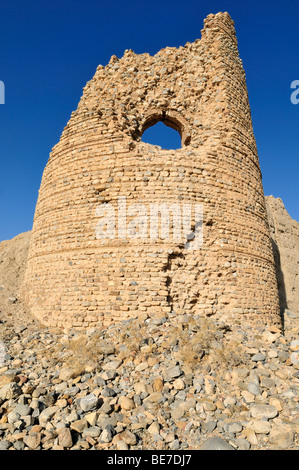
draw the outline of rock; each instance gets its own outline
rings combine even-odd
[[[106,371],[116,371],[121,364],[123,362],[120,360],[112,360],[114,361],[110,361],[104,364],[103,365],[103,369]]]
[[[134,383],[134,389],[137,395],[141,394],[148,395],[148,391],[149,389],[148,385],[144,382],[136,382],[138,383]]]
[[[173,383],[173,387],[177,390],[183,390],[185,388],[185,384],[182,378],[180,378],[176,379]]]
[[[182,372],[179,366],[173,366],[164,370],[163,377],[166,382],[170,382],[173,379],[180,376]]]
[[[271,350],[269,351],[268,352],[267,357],[271,359],[278,357],[278,352],[275,350]]]
[[[174,440],[170,442],[169,446],[170,450],[179,450],[180,448],[180,441],[178,439],[174,439]]]
[[[68,448],[72,447],[73,443],[72,435],[70,429],[68,428],[62,428],[64,429],[60,429],[58,433],[58,445],[64,448]]]
[[[134,407],[135,409],[135,404],[133,400],[130,398],[126,396],[120,396],[118,402],[122,409],[127,410],[132,410]]]
[[[217,425],[217,423],[218,422],[214,421],[211,420],[207,422],[202,425],[205,432],[208,433],[212,433],[215,429]]]
[[[63,393],[65,397],[72,397],[76,396],[79,391],[80,391],[79,387],[75,386],[68,388],[64,389],[66,388],[63,389]]]
[[[279,414],[277,410],[274,406],[270,405],[254,404],[250,409],[251,416],[254,418],[259,419],[270,419],[275,417]]]
[[[283,449],[287,449],[291,447],[293,443],[294,439],[294,432],[291,426],[287,424],[279,424],[273,426],[270,433],[268,438],[270,443],[278,447],[276,448]]]
[[[32,396],[35,398],[39,398],[39,397],[47,394],[47,390],[43,387],[38,387],[32,392]]]
[[[102,340],[97,343],[97,350],[99,354],[110,355],[115,353],[115,346],[110,342],[106,340]]]
[[[184,406],[184,402],[179,400],[176,400],[175,402],[171,404],[171,416],[172,418],[175,422],[181,419],[184,415],[186,411]]]
[[[41,441],[41,434],[36,432],[31,432],[26,436],[24,437],[23,441],[27,447],[32,450],[36,450],[39,446]]]
[[[152,318],[151,321],[152,324],[157,326],[161,325],[167,321],[166,317],[162,317],[158,318]]]
[[[112,397],[116,395],[116,393],[114,389],[110,387],[104,387],[103,391],[102,392],[102,396],[105,397]]]
[[[78,371],[70,367],[66,367],[62,369],[61,370],[59,374],[59,379],[66,382],[73,378],[74,378],[78,375]]]
[[[13,382],[9,383],[8,383],[1,388],[0,391],[0,402],[1,400],[3,401],[17,398],[22,392],[21,388],[17,383]]]
[[[97,421],[97,425],[102,431],[106,427],[111,425],[112,426],[116,426],[117,424],[117,418],[115,415],[109,416],[110,415],[100,414]]]
[[[43,403],[44,403],[46,407],[52,407],[50,406],[54,405],[55,401],[55,397],[54,397],[53,393],[48,393],[50,394],[46,394],[44,398],[43,396]]]
[[[106,377],[105,378],[101,375],[96,375],[94,378],[94,383],[99,386],[104,387],[106,384],[106,380],[110,380],[108,379],[110,378]],[[116,377],[111,377],[111,379],[112,379]]]
[[[99,413],[102,414],[109,414],[113,411],[113,407],[110,405],[108,401],[105,401],[100,408],[98,408]]]
[[[112,441],[113,437],[112,429],[107,426],[102,432],[99,439],[100,439],[100,442],[104,443],[108,443]]]
[[[280,361],[280,362],[284,363],[289,357],[289,353],[286,351],[279,351],[278,353],[278,357]]]
[[[299,351],[294,351],[296,352],[292,352],[292,354],[290,356],[290,360],[293,365],[298,365],[299,363]]]
[[[12,443],[6,440],[1,440],[0,443],[0,451],[3,450],[8,450],[12,445]]]
[[[245,439],[241,438],[237,438],[236,443],[237,446],[239,450],[249,450],[250,448],[250,443]]]
[[[164,382],[162,378],[160,377],[158,377],[154,380],[153,384],[153,388],[155,392],[161,392],[163,390]]]
[[[265,354],[261,353],[256,353],[258,354],[254,354],[251,359],[254,362],[265,361],[266,357]]]
[[[271,426],[270,422],[263,420],[256,420],[250,425],[250,429],[251,429],[257,434],[267,434],[270,432],[271,428]]]
[[[274,397],[271,397],[269,401],[269,404],[275,407],[277,410],[279,412],[283,410],[283,407],[280,400]]]
[[[242,434],[243,434],[247,441],[253,446],[258,446],[258,440],[256,435],[253,429],[248,428],[244,430],[243,430]]]
[[[39,417],[39,421],[40,425],[44,425],[56,414],[59,409],[57,406],[54,406],[46,408],[40,413]]]
[[[233,423],[228,423],[228,425],[226,427],[226,431],[230,433],[235,433],[233,434],[240,433],[242,431],[243,427],[240,423],[236,422],[231,422]]]
[[[270,343],[274,343],[277,339],[277,337],[278,333],[273,333],[270,331],[264,331],[262,335],[263,339]]]
[[[136,366],[135,371],[138,372],[145,370],[148,368],[148,362],[146,361],[144,361],[140,363]]]
[[[153,434],[158,434],[160,431],[160,427],[159,423],[155,421],[155,422],[152,423],[147,430],[150,434],[155,435]]]
[[[128,444],[127,444],[122,440],[118,440],[116,443],[117,450],[127,450],[129,449]]]
[[[293,351],[299,351],[299,340],[294,340],[290,342],[290,350]]]
[[[95,425],[97,421],[98,415],[96,411],[90,413],[86,415],[85,416],[85,420],[88,422],[90,426],[94,426]]]
[[[117,372],[113,370],[106,370],[108,371],[103,371],[102,374],[101,378],[104,382],[101,383],[99,379],[97,379],[97,384],[100,385],[104,386],[105,385],[105,381],[107,381],[115,379],[117,376]]]
[[[205,401],[207,402],[203,402],[202,406],[205,411],[215,411],[217,408],[216,404],[210,401]]]
[[[31,414],[32,410],[31,406],[19,404],[15,407],[14,412],[19,414],[22,418],[22,416],[27,416]]]
[[[209,396],[214,394],[216,389],[216,384],[214,380],[210,377],[206,377],[205,379],[205,383],[204,385],[206,394],[209,395]]]
[[[17,379],[16,375],[12,374],[4,374],[0,376],[0,389],[5,385],[9,384],[10,383],[18,381],[15,379]]]
[[[143,403],[158,403],[162,398],[163,400],[163,394],[160,392],[154,392],[146,397],[143,401]]]
[[[248,392],[249,392],[254,395],[256,395],[254,396],[260,395],[261,391],[260,386],[257,384],[253,382],[250,382],[248,385]]]
[[[120,439],[126,443],[128,445],[136,445],[137,441],[137,439],[136,435],[132,432],[128,430],[126,430],[119,434]]]
[[[204,442],[200,445],[199,450],[235,450],[233,446],[231,446],[228,442],[223,439],[219,437],[211,437]]]
[[[84,412],[88,412],[92,411],[96,409],[98,405],[98,398],[92,393],[91,393],[86,396],[81,398],[79,402],[80,406],[80,407]]]
[[[14,411],[9,412],[7,416],[7,419],[8,423],[12,424],[19,420],[20,419],[20,415],[13,410]]]
[[[244,399],[246,403],[253,403],[255,399],[255,394],[252,393],[246,390],[245,390],[241,392],[241,394]]]
[[[261,377],[261,381],[260,383],[261,387],[268,389],[275,387],[275,382],[274,380],[267,377]]]
[[[17,450],[23,450],[25,449],[25,445],[23,441],[16,441],[13,445],[14,449]]]
[[[70,428],[75,431],[81,434],[85,428],[86,427],[88,426],[88,422],[84,419],[80,419],[75,421],[70,424]]]
[[[92,427],[85,427],[82,434],[83,436],[83,438],[85,438],[89,436],[94,438],[99,436],[101,433],[101,429],[99,427],[95,426],[90,426]]]

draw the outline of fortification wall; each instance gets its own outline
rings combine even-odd
[[[106,67],[99,66],[93,78],[87,83],[77,109],[72,115],[58,143],[53,149],[43,175],[32,232],[25,286],[26,301],[32,312],[47,325],[80,327],[120,320],[143,313],[153,316],[172,311],[217,316],[233,320],[240,318],[273,323],[279,322],[278,292],[260,169],[253,131],[244,70],[239,56],[233,21],[226,12],[206,17],[201,39],[177,49],[168,47],[153,56],[126,51],[121,60],[113,56]],[[124,220],[111,239],[99,239],[96,234],[101,208],[114,206],[117,219],[119,199],[125,200],[127,207],[141,203],[149,215],[152,203],[203,205],[203,243],[200,249],[192,249],[192,241],[174,239],[172,230],[167,239],[133,238],[124,233]],[[143,131],[158,121],[175,128],[182,137],[182,149],[166,150],[141,142]],[[129,210],[127,224],[135,214]]]

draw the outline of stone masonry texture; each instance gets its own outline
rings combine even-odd
[[[276,264],[277,276],[281,311],[288,309],[296,314],[299,314],[299,223],[290,216],[285,208],[281,199],[270,196],[266,196],[266,205],[268,216],[275,260]]]
[[[153,56],[126,51],[120,60],[114,55],[106,67],[99,65],[94,76],[86,85],[79,103],[62,133],[59,143],[53,148],[42,178],[32,231],[24,289],[26,303],[34,315],[47,325],[83,327],[120,321],[140,315],[157,316],[171,312],[210,315],[233,322],[237,318],[256,322],[276,324],[280,322],[277,281],[261,174],[252,123],[244,70],[239,56],[234,24],[227,12],[206,17],[200,39],[179,48],[167,47]],[[100,210],[111,204],[117,210],[119,198],[125,198],[127,207],[141,203],[150,214],[150,204],[201,204],[203,208],[203,245],[198,249],[192,249],[192,240],[176,242],[174,237],[152,239],[126,236],[123,227],[110,239],[99,239],[96,235]],[[160,121],[177,130],[181,135],[182,148],[168,151],[141,141],[144,130]]]

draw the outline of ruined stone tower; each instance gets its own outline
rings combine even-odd
[[[143,313],[153,316],[171,312],[219,316],[232,321],[236,318],[275,323],[279,322],[278,292],[261,176],[252,124],[244,70],[239,56],[233,21],[226,12],[206,17],[201,39],[179,48],[167,47],[152,57],[148,53],[137,55],[128,49],[120,60],[114,55],[106,67],[99,66],[92,80],[87,83],[77,109],[72,115],[58,143],[53,149],[43,175],[34,219],[25,284],[26,301],[33,314],[47,325],[81,327],[121,320]],[[174,218],[167,237],[151,238],[139,227],[134,236],[129,236],[129,226],[139,206],[149,215],[153,204],[203,206],[203,242],[200,248],[192,249],[192,237],[180,240],[174,238]],[[141,142],[142,133],[160,120],[180,132],[182,149],[168,150]],[[110,212],[110,229],[106,239],[96,236],[100,218],[108,208],[115,207],[114,215]],[[126,219],[118,213],[126,204]],[[194,221],[192,228],[194,238],[197,226]]]

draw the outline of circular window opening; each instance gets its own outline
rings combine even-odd
[[[161,121],[160,121],[155,124],[147,128],[144,132],[141,139],[142,142],[147,143],[154,145],[157,145],[164,149],[174,150],[178,149],[182,147],[181,137],[178,131],[166,125]]]

